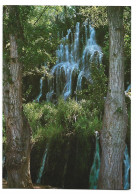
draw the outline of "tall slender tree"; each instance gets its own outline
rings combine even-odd
[[[6,166],[8,178],[8,188],[32,188],[32,184],[30,174],[30,140],[31,130],[27,121],[27,120],[23,114],[22,101],[22,65],[19,61],[18,51],[17,46],[17,38],[16,33],[18,29],[15,30],[15,26],[8,26],[13,27],[11,32],[9,36],[10,50],[10,61],[8,66],[4,61],[4,73],[3,79],[4,83],[3,92],[3,109],[6,122],[6,134],[7,138],[6,159]],[[9,14],[9,18],[15,14],[15,6],[8,6]],[[14,25],[14,21],[13,22]]]
[[[99,178],[98,189],[123,189],[122,180],[122,166],[124,154],[125,145],[125,141],[127,128],[127,113],[125,100],[124,89],[124,63],[123,48],[124,40],[123,42],[124,37],[123,24],[123,7],[117,6],[119,7],[108,7],[107,11],[109,24],[109,37],[110,41],[109,46],[109,80],[108,91],[106,100],[105,105],[105,109],[103,121],[103,126],[100,139],[101,143],[102,152],[101,161],[101,165]]]

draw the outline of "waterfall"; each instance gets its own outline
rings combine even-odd
[[[42,95],[42,90],[43,84],[43,80],[45,76],[45,73],[42,78],[40,80],[40,92],[36,100],[38,103]],[[47,67],[46,63],[45,65],[45,69]]]
[[[42,95],[42,91],[43,81],[43,76],[40,80],[40,93],[37,98],[36,101],[40,102],[39,101]]]
[[[43,173],[45,165],[47,154],[47,146],[46,149],[45,149],[42,161],[42,164],[39,171],[38,177],[36,183],[40,184],[41,182],[41,180]]]
[[[89,182],[89,188],[92,189],[97,189],[97,185],[99,173],[100,167],[100,160],[99,145],[99,140],[98,133],[96,130],[95,134],[96,132],[96,147],[95,151],[94,160],[90,171]]]
[[[65,101],[69,96],[71,96],[73,92],[76,92],[82,89],[82,79],[84,78],[90,83],[92,83],[91,70],[91,64],[93,63],[97,63],[97,64],[101,63],[103,54],[102,53],[101,49],[97,44],[95,38],[95,30],[90,25],[85,22],[84,22],[82,26],[78,21],[74,32],[70,29],[67,30],[67,35],[61,39],[61,43],[56,51],[56,56],[57,58],[55,66],[51,69],[52,79],[49,80],[48,85],[48,92],[46,95],[46,100],[51,102],[53,98],[57,98],[62,95]],[[73,79],[74,77],[76,81],[76,87],[75,85],[74,91],[72,91]],[[80,32],[81,29],[83,29],[83,34],[81,33]],[[83,35],[84,34],[85,38],[85,42],[83,39]],[[82,50],[82,52],[79,51]]]
[[[130,163],[130,159],[129,158],[127,144],[125,149],[124,156],[124,183],[123,181],[124,188],[125,190],[129,189],[129,177]]]

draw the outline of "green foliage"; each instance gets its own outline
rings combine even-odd
[[[30,124],[33,131],[33,140],[34,142],[38,140],[38,141],[44,138],[45,139],[49,139],[49,141],[55,136],[60,138],[61,140],[62,135],[72,134],[76,134],[80,137],[82,138],[83,136],[87,137],[92,135],[93,134],[95,130],[100,130],[101,128],[101,122],[99,118],[98,119],[97,111],[93,109],[93,112],[91,112],[85,107],[85,103],[81,102],[82,103],[77,103],[77,102],[73,100],[69,100],[65,102],[62,98],[61,98],[56,106],[50,103],[45,102],[45,103],[40,104],[33,102],[34,103],[29,103],[24,105],[24,112],[28,119]]]
[[[9,35],[11,34],[15,36],[18,41],[18,50],[20,54],[22,49],[22,48],[25,43],[26,45],[25,32],[27,31],[27,27],[28,23],[27,24],[28,19],[31,15],[32,12],[34,8],[33,6],[11,6],[6,5],[4,6],[3,7],[3,38],[4,58],[7,63],[9,62],[9,45],[10,47],[9,39]],[[21,55],[20,57],[22,57]]]
[[[16,36],[17,40],[18,47],[19,57],[20,62],[24,65],[24,70],[27,71],[35,67],[35,66],[39,66],[47,60],[53,63],[54,63],[55,59],[55,54],[53,58],[54,51],[55,52],[58,40],[55,36],[56,30],[54,24],[53,26],[54,23],[49,22],[49,15],[47,18],[47,14],[43,15],[42,19],[44,19],[36,23],[37,19],[37,18],[42,11],[43,13],[43,6],[4,6],[4,20],[3,24],[4,36],[4,56],[9,63],[9,56],[8,58],[9,48],[9,34],[13,34]],[[47,8],[44,10],[51,13],[49,6],[44,6]]]
[[[125,70],[125,86],[127,87],[131,82],[131,7],[124,7],[124,34],[125,32],[124,39],[124,54],[125,58],[124,62]]]
[[[80,13],[91,20],[91,23],[93,27],[98,28],[98,27],[107,25],[108,21],[107,19],[107,15],[106,6],[82,6],[80,10]]]
[[[76,12],[75,7],[57,6],[3,6],[3,16],[4,14],[3,20],[4,42],[3,47],[4,45],[4,57],[9,63],[9,34],[12,34],[16,36],[18,46],[19,58],[20,61],[23,65],[25,71],[29,71],[35,67],[39,67],[47,61],[49,66],[54,66],[56,59],[56,55],[55,51],[62,35],[62,33],[66,33],[68,28],[72,27],[76,22],[73,18],[74,18]]]
[[[29,103],[24,105],[24,112],[26,116],[27,117],[31,127],[33,131],[33,141],[37,140],[37,138],[44,138],[44,133],[45,133],[48,126],[55,123],[56,109],[54,105],[50,103],[45,103],[41,104],[33,102],[34,103]]]
[[[96,109],[96,113],[97,115],[102,117],[104,107],[104,103],[107,91],[107,78],[105,74],[104,67],[101,63],[98,67],[96,64],[92,64],[92,68],[91,73],[92,71],[91,75],[93,82],[92,84],[89,84],[87,89],[83,89],[79,94],[79,97],[86,100],[86,104],[87,108],[88,109],[92,112],[94,112]]]
[[[104,44],[102,48],[103,54],[103,61],[105,66],[107,66],[105,68],[108,72],[109,66],[109,35],[108,30],[105,34],[104,39]]]

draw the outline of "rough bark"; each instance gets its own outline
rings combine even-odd
[[[30,142],[31,130],[26,118],[23,114],[22,103],[22,67],[20,63],[18,61],[18,56],[16,40],[15,36],[11,35],[10,36],[10,57],[11,61],[9,66],[4,65],[4,70],[6,69],[6,71],[4,71],[4,76],[3,77],[4,81],[3,94],[3,109],[6,122],[6,134],[7,138],[6,155],[6,166],[8,178],[8,187],[11,188],[32,188],[32,184],[30,174]],[[8,74],[6,73],[9,72]]]
[[[101,165],[99,177],[99,181],[98,188],[101,189],[123,189],[122,180],[122,166],[124,154],[127,125],[127,113],[125,101],[124,88],[124,78],[123,43],[123,7],[108,7],[109,34],[110,42],[109,49],[109,80],[108,91],[106,100],[105,105],[105,109],[103,121],[103,125],[100,138],[101,146],[102,150],[101,159]]]

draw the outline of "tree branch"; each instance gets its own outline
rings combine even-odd
[[[45,6],[43,10],[43,11],[39,17],[35,22],[34,25],[38,22],[46,10],[47,6]]]

